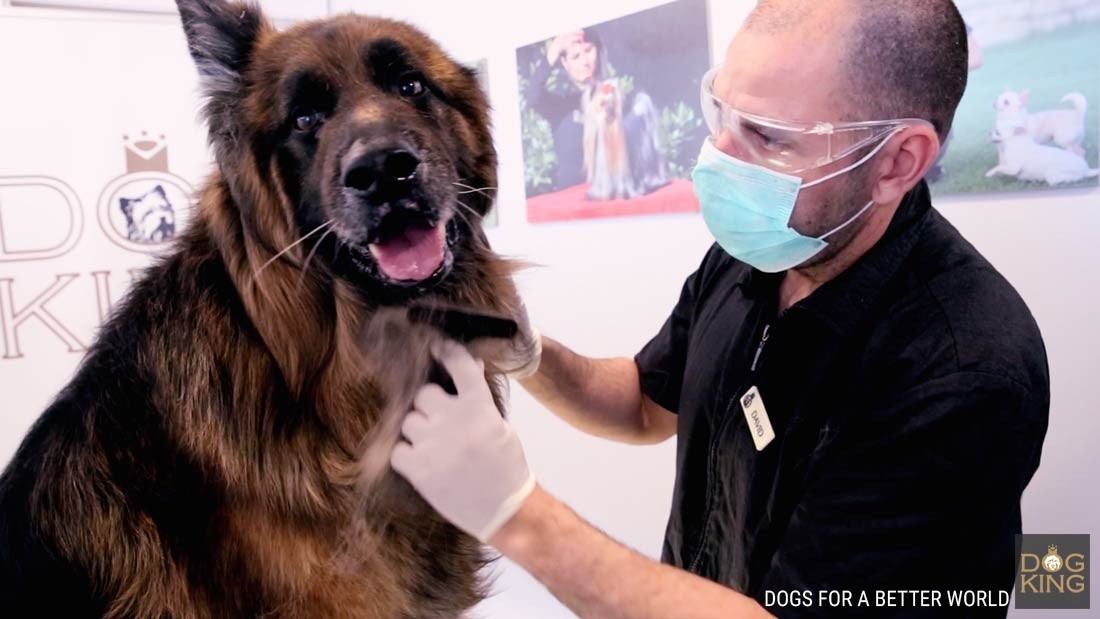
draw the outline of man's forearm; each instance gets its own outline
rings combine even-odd
[[[772,617],[751,598],[684,571],[651,560],[611,539],[584,521],[571,510],[537,486],[519,512],[490,540],[491,544],[538,579],[561,601],[583,619],[666,619],[673,617],[688,619],[723,619]]]
[[[639,385],[637,368],[632,360],[626,358],[592,359],[577,354],[553,339],[543,336],[542,356],[537,373],[520,381],[521,385],[541,403],[565,421],[587,433],[618,441],[632,443],[653,443],[667,438],[667,432],[660,435],[647,426],[647,420],[642,410],[642,397]]]

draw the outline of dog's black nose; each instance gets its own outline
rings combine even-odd
[[[379,191],[404,193],[415,179],[420,160],[416,155],[407,150],[399,148],[386,148],[367,152],[350,163],[344,173],[343,182],[346,187],[357,190],[372,193]]]

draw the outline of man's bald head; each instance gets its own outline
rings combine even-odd
[[[743,25],[747,31],[773,33],[800,30],[811,36],[842,36],[841,82],[835,85],[838,100],[846,102],[845,118],[849,120],[877,120],[899,118],[921,118],[933,123],[942,144],[946,138],[967,82],[968,49],[966,26],[952,0],[762,0]]]

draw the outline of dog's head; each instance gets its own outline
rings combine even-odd
[[[593,114],[602,122],[609,122],[621,118],[622,109],[621,91],[616,79],[608,79],[594,84],[588,94],[588,113]]]
[[[991,133],[991,142],[1000,145],[1011,140],[1018,139],[1031,139],[1031,138],[1024,121],[1012,115],[1006,115],[998,118]]]
[[[268,245],[272,254],[305,236],[300,248],[312,250],[328,271],[374,293],[376,300],[406,300],[457,277],[464,254],[481,237],[480,220],[491,206],[496,180],[496,157],[489,130],[488,105],[472,70],[452,61],[432,40],[411,26],[390,20],[351,15],[304,23],[279,33],[253,5],[215,0],[177,0],[192,56],[196,60],[207,101],[205,112],[220,168],[249,233]]]
[[[1026,113],[1028,100],[1030,94],[1028,90],[1024,90],[1019,92],[1007,90],[995,99],[993,107],[996,111],[1004,113],[1017,113],[1021,112]]]

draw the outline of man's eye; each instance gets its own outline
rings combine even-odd
[[[309,112],[307,113],[303,113],[296,116],[295,123],[297,130],[304,132],[310,132],[316,129],[325,119],[324,114],[317,112]]]
[[[780,150],[786,148],[786,143],[776,139],[757,129],[753,129],[752,132],[759,142],[766,148],[776,150]]]
[[[399,92],[403,97],[412,98],[422,95],[425,90],[423,82],[419,76],[411,75],[402,79],[399,88]]]

